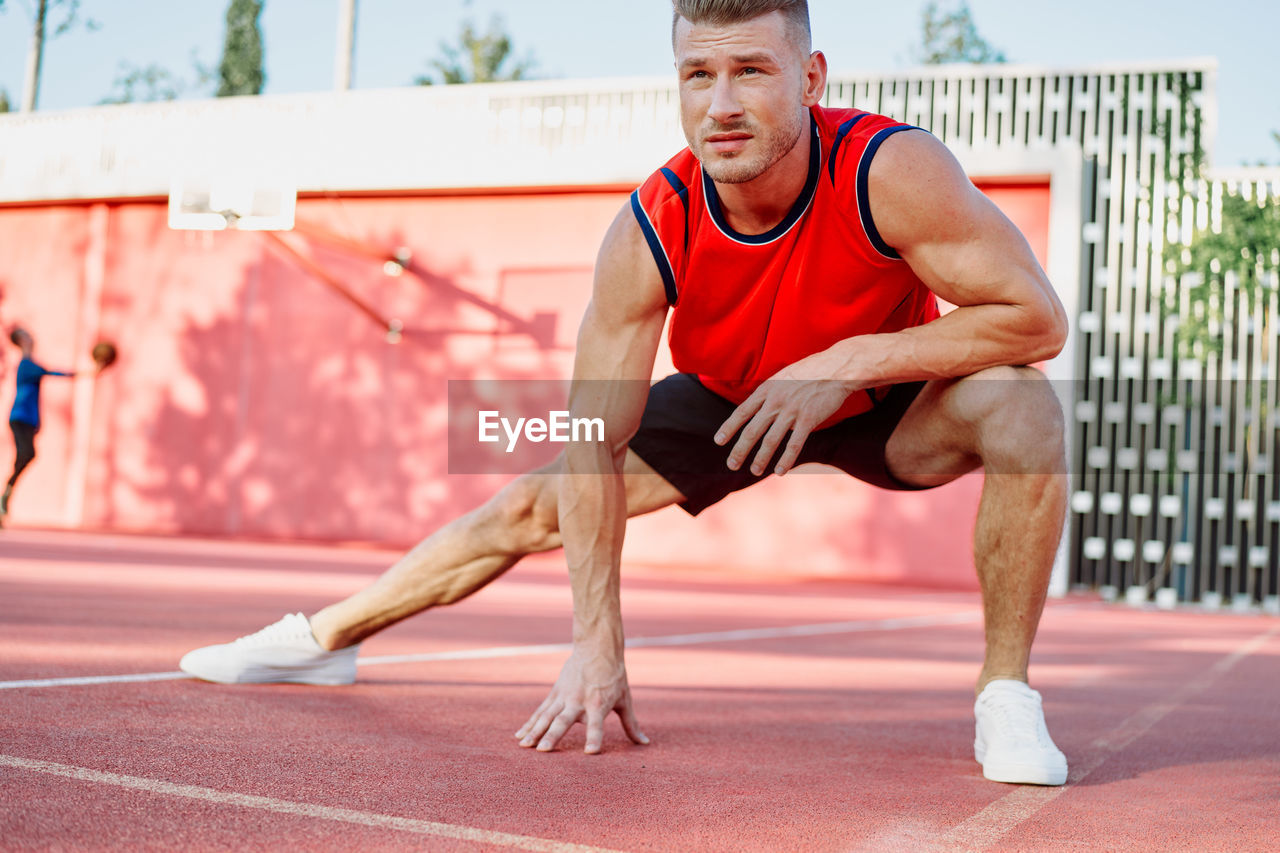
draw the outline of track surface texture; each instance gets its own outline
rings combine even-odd
[[[530,560],[472,598],[397,625],[364,643],[358,683],[349,687],[219,686],[182,678],[175,664],[188,649],[249,633],[291,611],[310,612],[363,586],[397,555],[370,550],[4,530],[0,543],[0,850],[363,850],[890,851],[945,850],[1272,851],[1280,849],[1280,621],[1272,617],[1186,611],[1148,612],[1077,596],[1049,603],[1033,659],[1032,684],[1043,693],[1050,730],[1072,764],[1068,785],[1057,789],[989,783],[973,759],[972,693],[981,658],[980,602],[976,594],[723,574],[691,576],[624,567],[624,617],[633,644],[626,659],[640,722],[653,744],[631,746],[612,717],[602,755],[583,755],[581,726],[551,755],[520,749],[511,735],[544,697],[566,655],[571,604],[563,563],[556,554]]]

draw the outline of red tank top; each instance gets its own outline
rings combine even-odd
[[[689,148],[676,155],[632,194],[631,205],[660,271],[673,311],[668,338],[676,370],[695,373],[707,388],[736,403],[744,401],[759,384],[783,368],[847,338],[862,334],[892,332],[929,322],[939,315],[936,299],[898,254],[878,236],[867,201],[867,178],[871,161],[881,142],[893,133],[914,128],[885,117],[856,110],[812,108],[808,182],[788,214],[776,227],[761,235],[735,233],[723,216],[715,186]],[[824,426],[871,409],[888,389],[875,389],[852,395]]]

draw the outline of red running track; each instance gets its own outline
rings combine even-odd
[[[496,584],[455,607],[421,615],[366,642],[358,684],[340,688],[209,685],[173,675],[185,650],[252,631],[290,610],[311,611],[362,586],[396,555],[371,551],[5,530],[0,541],[0,848],[8,850],[494,850],[824,851],[945,850],[1272,851],[1280,849],[1280,620],[1263,616],[1134,610],[1082,597],[1049,603],[1033,663],[1033,684],[1044,693],[1050,728],[1073,768],[1063,788],[1011,787],[986,781],[972,757],[972,689],[982,650],[977,596],[843,583],[624,572],[624,607],[629,635],[643,640],[627,654],[630,677],[649,747],[631,746],[613,718],[601,756],[584,756],[580,726],[553,755],[518,749],[511,735],[546,693],[564,657],[571,605],[562,565],[554,556],[527,561]]]

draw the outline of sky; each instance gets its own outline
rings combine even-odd
[[[980,33],[1014,63],[1073,68],[1098,62],[1216,58],[1218,63],[1219,127],[1213,165],[1280,164],[1280,145],[1271,136],[1280,129],[1280,0],[968,0]],[[484,27],[499,15],[514,40],[517,55],[534,59],[533,76],[580,78],[649,76],[671,74],[669,0],[358,0],[354,88],[405,86],[427,71],[441,41],[455,38],[464,19]],[[158,63],[189,82],[195,79],[192,56],[207,66],[217,66],[228,0],[80,0],[81,15],[98,23],[93,31],[81,25],[47,43],[39,108],[53,110],[95,105],[110,94],[123,63],[138,68]],[[882,71],[911,66],[925,0],[809,0],[815,47],[824,51],[833,72]],[[266,93],[318,92],[332,88],[338,0],[266,0],[262,20],[266,60]],[[34,0],[5,0],[0,19],[0,84],[15,107],[21,98]],[[187,90],[187,97],[208,96],[209,87]]]

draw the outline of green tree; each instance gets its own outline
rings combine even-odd
[[[963,0],[958,6],[950,11],[943,11],[937,2],[930,1],[924,8],[922,19],[922,42],[915,59],[925,64],[966,63],[982,64],[987,63],[1002,63],[1006,61],[1005,54],[994,47],[979,34],[967,1]]]
[[[1197,359],[1210,352],[1221,352],[1222,338],[1211,332],[1211,324],[1221,325],[1225,320],[1223,306],[1226,300],[1225,273],[1234,273],[1237,288],[1252,300],[1255,294],[1280,268],[1280,197],[1260,193],[1247,196],[1236,191],[1225,191],[1210,223],[1196,229],[1189,244],[1170,243],[1165,250],[1166,269],[1176,275],[1177,287],[1166,299],[1165,312],[1180,316],[1177,336],[1182,355]],[[1193,154],[1192,174],[1205,183],[1205,156],[1202,150]],[[1189,298],[1189,310],[1181,304],[1180,295],[1184,290]],[[1272,131],[1272,136],[1280,146],[1280,132]]]
[[[120,63],[110,93],[98,102],[102,105],[175,100],[194,90],[207,90],[216,75],[211,68],[201,62],[195,49],[190,53],[194,76],[191,81],[156,63],[144,67],[133,65],[125,60]]]
[[[1216,222],[1198,230],[1187,247],[1172,246],[1175,254],[1173,268],[1181,288],[1186,287],[1192,307],[1189,315],[1181,314],[1179,304],[1170,303],[1166,306],[1169,313],[1180,313],[1178,337],[1183,355],[1199,359],[1207,352],[1221,352],[1222,338],[1211,332],[1211,322],[1220,325],[1225,321],[1223,306],[1226,300],[1225,274],[1232,271],[1236,276],[1236,287],[1252,300],[1255,293],[1280,267],[1280,199],[1266,196],[1249,197],[1233,192],[1223,194]]]
[[[429,61],[443,84],[480,83],[523,79],[534,64],[533,59],[514,60],[512,42],[500,18],[495,16],[491,21],[487,33],[479,34],[471,21],[464,22],[456,45],[441,41],[440,46],[441,56]],[[437,81],[428,75],[420,75],[413,81],[418,85],[433,85]]]
[[[262,0],[231,0],[226,13],[226,29],[222,56],[219,68],[219,82],[216,92],[217,97],[261,94],[265,81],[263,66],[263,46],[259,20],[263,6]]]
[[[185,85],[172,72],[158,64],[152,64],[145,67],[134,66],[126,62],[121,62],[111,93],[101,100],[99,104],[120,104],[138,102],[165,101],[178,99]]]
[[[68,32],[80,22],[79,13],[80,0],[36,0],[32,15],[32,36],[29,49],[22,101],[22,109],[27,112],[36,109],[42,76],[44,48],[47,41]],[[86,19],[83,23],[87,30],[94,31],[101,27],[94,19]],[[51,13],[61,12],[61,20],[54,23],[50,35]],[[0,0],[0,12],[6,11],[2,1]]]

